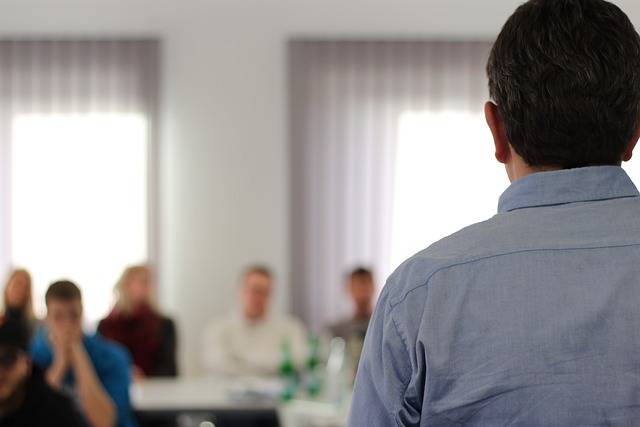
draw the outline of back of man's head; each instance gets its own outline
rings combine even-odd
[[[598,165],[618,165],[637,132],[640,113],[640,38],[628,18],[617,6],[602,0],[531,0],[518,8],[505,24],[493,47],[487,66],[490,94],[496,103],[505,128],[507,139],[514,150],[532,167],[550,166],[568,168]]]

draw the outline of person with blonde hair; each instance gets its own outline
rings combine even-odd
[[[123,273],[115,288],[117,297],[115,305],[109,315],[99,323],[98,332],[106,338],[118,342],[129,350],[133,358],[134,364],[134,377],[138,379],[146,377],[177,376],[176,351],[176,334],[174,321],[160,314],[153,303],[153,286],[151,270],[148,266],[140,265],[127,268]]]
[[[31,338],[40,323],[36,317],[33,308],[32,285],[32,279],[30,273],[25,269],[15,269],[10,272],[5,285],[3,298],[4,306],[1,320],[17,320],[24,321]]]

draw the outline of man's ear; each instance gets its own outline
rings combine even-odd
[[[485,103],[484,111],[487,124],[491,131],[493,137],[495,148],[495,156],[498,162],[505,164],[510,160],[511,152],[503,122],[498,110],[497,105],[490,101]]]
[[[627,161],[631,160],[633,153],[633,151],[637,143],[640,138],[640,125],[634,134],[634,135],[632,140],[625,151],[622,160],[626,162]]]

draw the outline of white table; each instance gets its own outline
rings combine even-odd
[[[239,389],[238,383],[222,378],[180,378],[176,379],[153,379],[133,384],[131,391],[131,397],[134,408],[139,411],[149,411],[173,409],[180,410],[206,410],[219,409],[223,410],[240,409],[277,409],[277,401],[250,399],[233,399],[232,394]],[[261,380],[256,379],[247,379],[245,383],[261,385]],[[265,387],[271,387],[270,383],[265,382]]]
[[[165,416],[174,418],[180,414],[210,414],[213,419],[220,420],[216,427],[224,427],[229,424],[251,426],[255,420],[263,425],[279,425],[283,427],[341,427],[345,425],[348,408],[348,400],[341,405],[331,404],[327,402],[298,399],[283,403],[278,400],[279,384],[276,380],[249,378],[234,380],[219,378],[180,378],[176,379],[153,379],[134,384],[131,390],[131,397],[134,409],[143,416]]]

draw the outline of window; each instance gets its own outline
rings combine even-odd
[[[106,314],[112,302],[112,288],[124,266],[134,263],[143,262],[147,259],[147,134],[145,118],[134,114],[70,114],[66,115],[24,115],[14,118],[12,139],[11,214],[12,231],[10,251],[13,265],[26,266],[32,272],[35,286],[35,305],[38,314],[44,315],[44,293],[51,282],[61,278],[68,278],[83,286],[86,320],[94,322]]]
[[[353,313],[344,289],[344,275],[351,268],[363,264],[373,269],[380,285],[399,264],[412,254],[470,222],[483,219],[495,213],[498,194],[509,184],[503,171],[493,158],[490,135],[482,117],[482,107],[488,96],[485,67],[491,44],[483,42],[294,40],[289,47],[291,110],[291,197],[292,275],[292,299],[295,311],[316,330]]]
[[[68,279],[76,282],[82,290],[87,326],[92,326],[107,313],[113,302],[113,288],[121,272],[130,264],[152,262],[156,253],[155,216],[156,147],[158,98],[159,41],[150,39],[130,40],[13,40],[0,41],[0,201],[0,274],[11,267],[26,268],[33,275],[34,305],[37,316],[45,315],[44,293],[53,280]]]
[[[496,214],[499,196],[510,185],[504,167],[495,160],[492,137],[484,119],[483,105],[488,98],[485,67],[492,43],[485,42],[294,40],[289,47],[292,198],[291,202],[292,270],[292,298],[296,312],[316,329],[351,313],[344,297],[344,273],[361,263],[373,267],[381,283],[404,260],[435,242],[471,224],[488,219]],[[640,172],[635,159],[624,166],[634,181],[640,184]]]
[[[401,115],[397,142],[398,146],[395,169],[392,233],[391,265],[397,266],[406,259],[431,244],[467,226],[491,218],[497,211],[498,199],[509,183],[504,167],[493,158],[493,142],[483,114],[458,111],[430,112],[408,111]],[[640,169],[635,166],[637,159],[623,165],[635,184],[640,184]],[[441,181],[446,176],[446,182]]]
[[[493,156],[493,144],[489,130],[481,113],[453,111],[433,112],[408,111],[401,115],[398,134],[393,207],[391,265],[397,266],[403,261],[420,250],[465,226],[488,219],[496,213],[498,197],[509,184],[504,168],[496,162]]]

